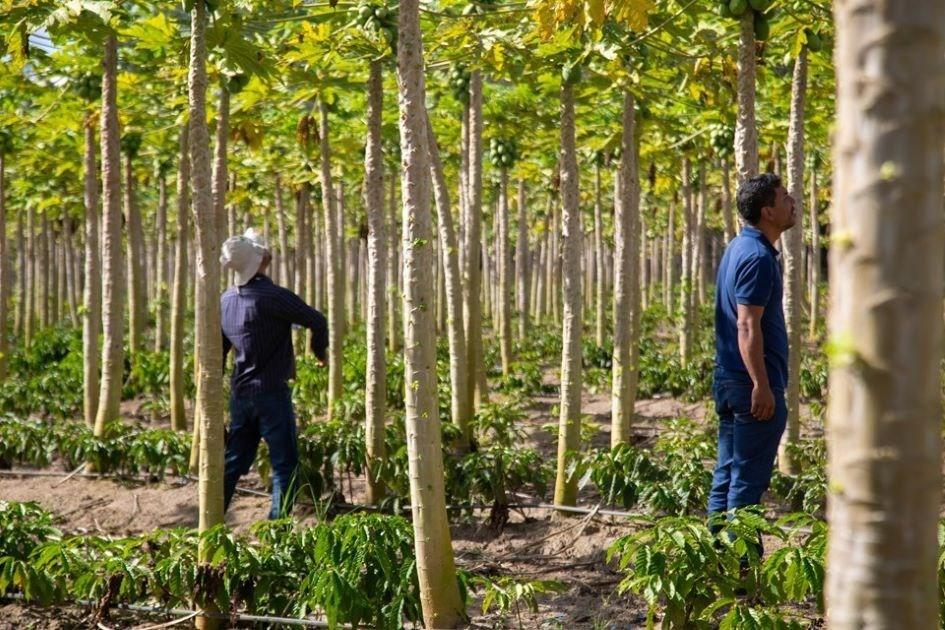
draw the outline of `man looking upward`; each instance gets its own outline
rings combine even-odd
[[[221,297],[221,319],[224,360],[231,347],[235,350],[235,359],[231,381],[230,422],[225,455],[224,488],[224,509],[228,508],[239,478],[248,472],[254,460],[260,438],[266,439],[273,476],[270,520],[290,514],[298,482],[296,478],[298,462],[297,430],[288,381],[296,375],[291,333],[293,324],[311,329],[311,349],[323,366],[327,363],[328,329],[325,317],[288,289],[275,285],[265,273],[272,259],[269,248],[251,229],[244,235],[231,237],[222,245],[221,264],[235,272],[236,282]]]
[[[776,455],[787,417],[785,397],[788,369],[788,341],[782,305],[782,283],[779,253],[774,246],[782,233],[796,224],[795,203],[775,174],[766,173],[741,182],[737,196],[738,211],[745,224],[741,232],[728,246],[719,267],[717,280],[715,328],[717,349],[713,394],[719,419],[718,456],[708,506],[710,516],[758,503],[769,484]]]

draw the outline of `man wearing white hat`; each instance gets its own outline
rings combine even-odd
[[[225,457],[224,495],[225,509],[229,506],[239,478],[248,472],[254,460],[260,437],[267,442],[273,475],[270,519],[286,516],[291,510],[297,483],[296,479],[298,460],[296,423],[287,381],[296,375],[291,333],[294,324],[311,330],[311,349],[323,365],[327,363],[328,329],[325,317],[307,304],[292,291],[274,284],[265,273],[272,258],[266,243],[250,228],[244,235],[231,237],[222,245],[221,264],[235,273],[236,283],[221,296],[221,317],[224,359],[231,347],[236,353],[231,381],[230,422]]]

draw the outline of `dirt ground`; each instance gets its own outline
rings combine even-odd
[[[506,575],[561,582],[563,591],[541,597],[538,613],[522,613],[521,625],[528,628],[644,628],[646,607],[641,600],[616,593],[621,576],[605,563],[606,550],[614,540],[633,531],[628,521],[604,516],[562,518],[549,511],[512,511],[509,522],[499,535],[488,527],[485,512],[472,522],[457,522],[452,529],[457,565],[472,572],[491,576]],[[6,475],[0,476],[0,498],[19,501],[35,501],[61,518],[60,527],[67,532],[125,536],[174,526],[195,527],[197,522],[197,484],[172,477],[158,484],[79,476],[73,478]],[[69,608],[40,609],[13,604],[0,608],[0,628],[57,628],[88,627],[83,611]],[[667,398],[638,401],[634,441],[651,439],[667,419],[685,416],[702,421],[706,410],[703,404],[688,404]],[[554,458],[555,438],[540,426],[558,420],[553,414],[558,396],[537,396],[528,412],[529,443],[547,457]],[[236,497],[225,520],[235,530],[244,530],[267,514],[269,498],[245,493]],[[586,395],[583,411],[600,426],[593,440],[596,447],[609,445],[610,395]],[[484,628],[504,626],[494,615],[482,616],[478,599],[469,606],[472,627]],[[125,618],[117,616],[110,627],[148,626],[141,617]],[[361,479],[345,489],[348,501],[363,502]],[[261,492],[260,478],[251,473],[240,485]],[[311,510],[301,506],[296,513],[301,522],[312,521]],[[519,627],[514,617],[505,623],[510,627]]]

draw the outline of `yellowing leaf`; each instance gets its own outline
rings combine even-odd
[[[590,21],[593,25],[598,26],[602,24],[605,18],[605,9],[604,0],[588,0],[585,4],[586,13]]]

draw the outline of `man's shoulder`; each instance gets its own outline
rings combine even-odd
[[[774,260],[774,256],[771,251],[756,239],[739,236],[734,239],[730,245],[732,256],[732,261],[738,265],[754,262],[761,259],[767,259]]]

